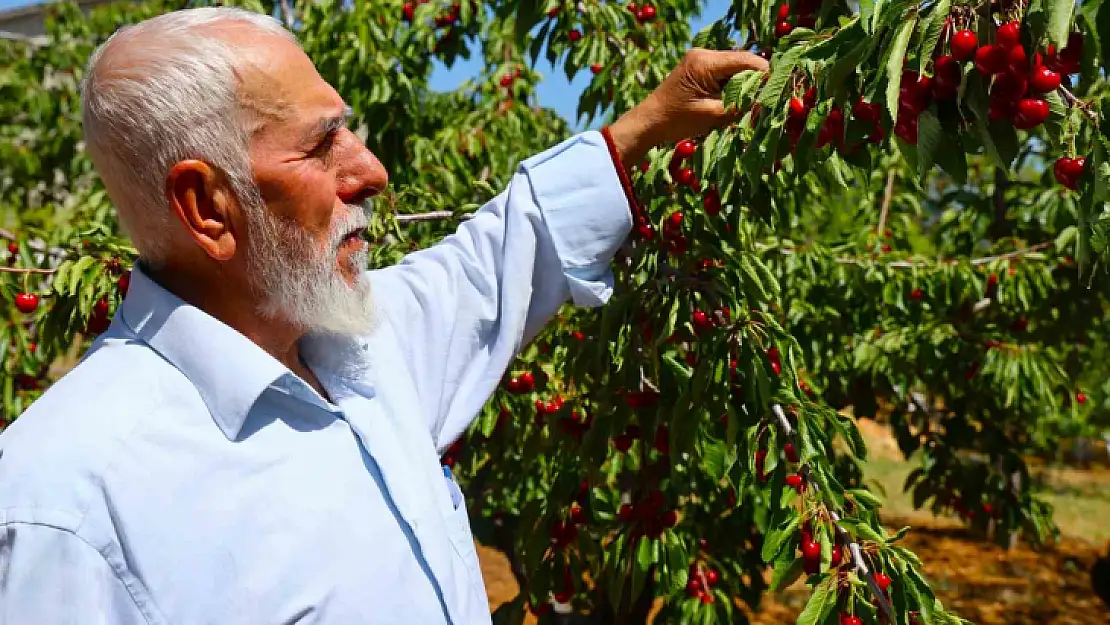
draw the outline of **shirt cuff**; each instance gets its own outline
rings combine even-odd
[[[609,127],[605,126],[600,131],[606,143],[610,156],[627,199],[632,214],[634,219],[637,224],[646,223],[645,214],[642,207],[639,203],[636,196],[629,176],[628,169],[623,162],[611,134]]]
[[[612,296],[613,278],[610,266],[612,259],[632,229],[631,200],[620,177],[623,167],[614,162],[610,146],[601,132],[590,131],[575,136],[523,162],[522,169],[531,184],[534,200],[541,212],[568,283],[571,299],[576,305],[589,307],[603,305]]]

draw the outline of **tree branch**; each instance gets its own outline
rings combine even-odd
[[[34,274],[52,274],[57,271],[54,269],[26,268],[0,267],[0,273]]]
[[[936,261],[897,261],[885,263],[879,263],[872,259],[845,257],[833,258],[835,263],[857,265],[884,264],[888,267],[898,269],[927,267],[933,265],[957,264],[961,261],[954,259],[940,259]],[[998,260],[1005,260],[1035,253],[1054,246],[1055,241],[1046,241],[1028,247],[1001,254],[971,259],[967,262],[974,266],[986,265]],[[797,253],[797,249],[787,248],[779,248],[778,252],[784,255],[789,255]]]
[[[410,223],[434,221],[450,219],[454,216],[454,212],[447,210],[440,210],[422,213],[408,214],[398,214],[394,216],[395,220],[399,223],[404,224]],[[460,219],[465,219],[469,217],[460,217]]]
[[[884,193],[882,200],[880,216],[877,228],[877,235],[882,238],[887,218],[892,197],[894,184],[896,173],[892,168],[888,173]]]

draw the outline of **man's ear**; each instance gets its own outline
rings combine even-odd
[[[166,190],[171,209],[181,221],[190,237],[212,258],[219,261],[228,261],[234,256],[239,243],[238,237],[240,233],[238,205],[226,177],[218,170],[207,163],[197,160],[185,160],[177,163],[172,167],[167,177]]]

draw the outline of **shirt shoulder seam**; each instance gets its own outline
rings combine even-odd
[[[0,521],[0,527],[19,525],[51,529],[72,536],[101,556],[105,564],[112,570],[120,584],[126,588],[134,606],[148,625],[155,623],[148,612],[140,603],[136,596],[136,589],[124,579],[123,572],[99,549],[92,544],[82,535],[70,528],[64,527],[49,523],[16,520]],[[153,605],[153,599],[149,602]]]

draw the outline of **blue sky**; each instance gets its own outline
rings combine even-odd
[[[540,69],[544,76],[543,81],[538,88],[538,97],[542,105],[552,107],[570,121],[573,127],[579,130],[583,129],[575,119],[578,96],[589,82],[591,75],[588,71],[579,72],[573,82],[568,82],[563,71],[552,71],[543,67],[542,54]],[[432,87],[438,90],[449,90],[456,87],[467,79],[477,75],[481,60],[480,55],[474,55],[471,60],[458,62],[450,70],[440,65],[434,71],[431,81]],[[704,5],[703,16],[692,20],[693,33],[697,31],[726,12],[728,4],[727,0],[708,0]],[[0,0],[0,10],[33,3],[25,0]]]

